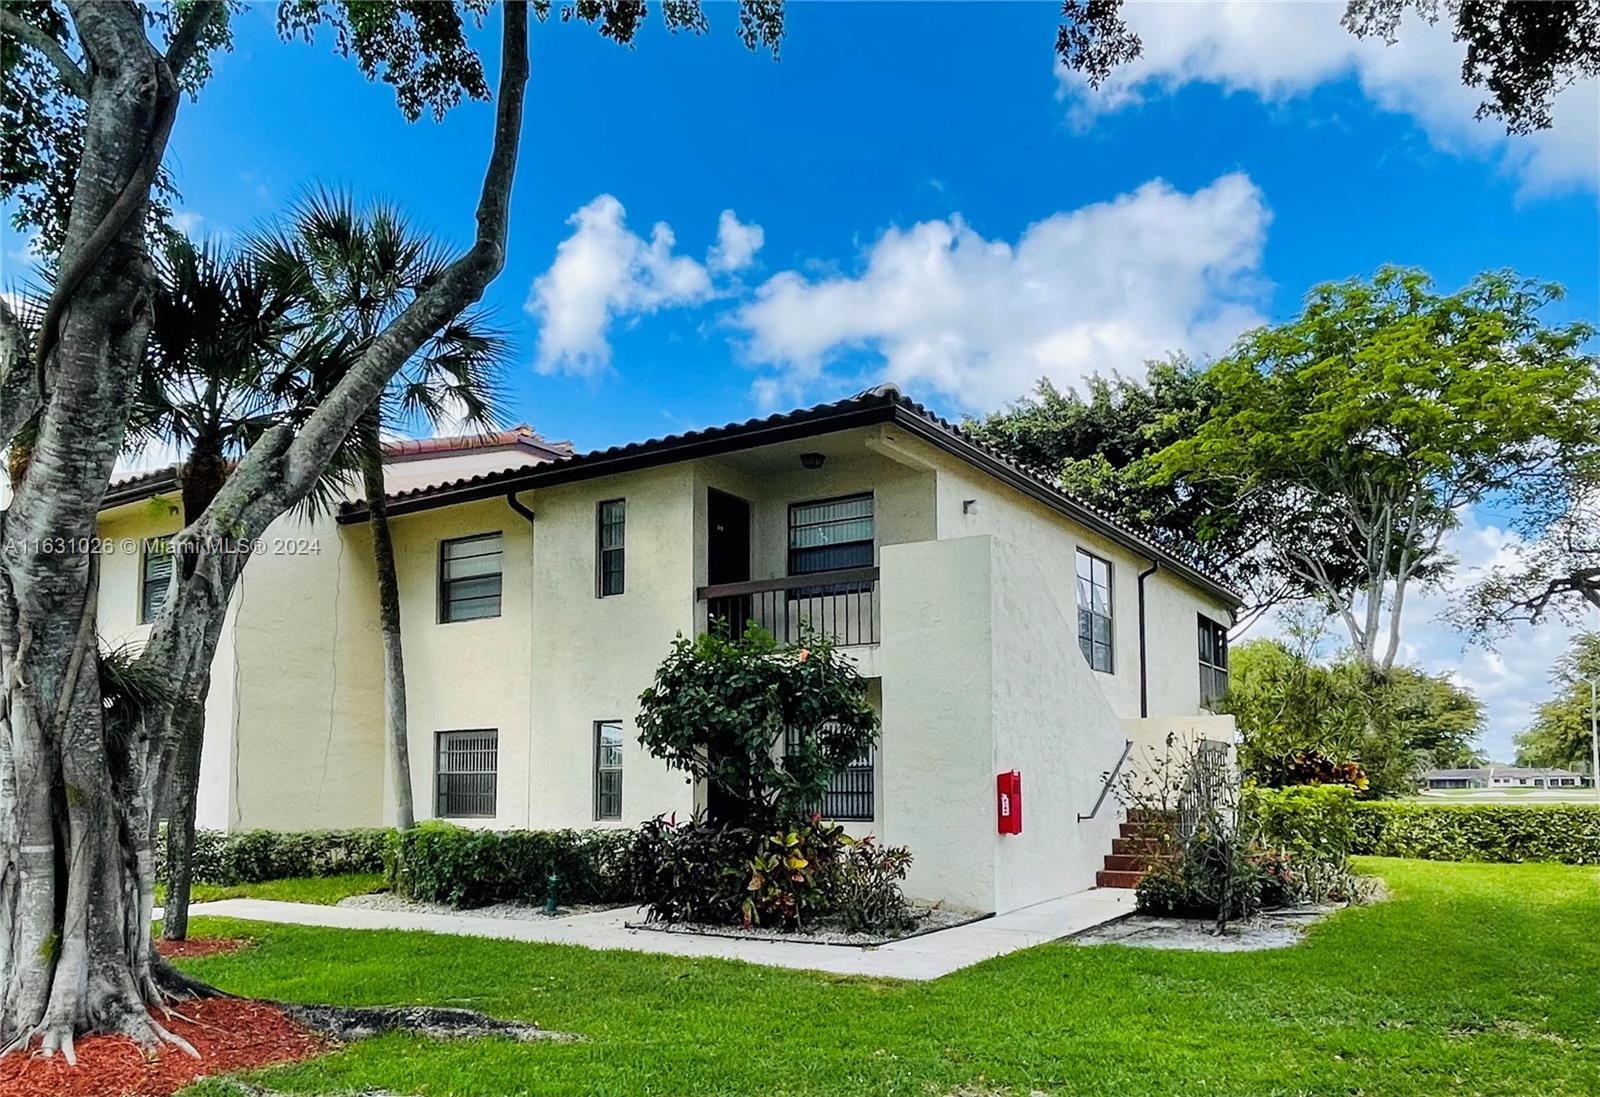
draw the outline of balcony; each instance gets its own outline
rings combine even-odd
[[[737,638],[751,622],[772,633],[780,644],[794,644],[810,634],[821,634],[840,647],[875,645],[879,643],[878,595],[879,567],[867,567],[822,572],[778,579],[740,582],[701,587],[696,594],[705,603],[707,627],[720,626]]]

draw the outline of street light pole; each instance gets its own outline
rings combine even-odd
[[[1597,704],[1597,687],[1600,687],[1600,675],[1589,679],[1591,698],[1591,777],[1596,796],[1600,799],[1600,704]]]

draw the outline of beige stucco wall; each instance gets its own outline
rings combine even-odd
[[[992,535],[894,546],[883,553],[884,840],[910,847],[915,858],[907,883],[908,893],[982,911],[1006,911],[1090,886],[1116,831],[1114,810],[1082,822],[1123,744],[1121,727],[1077,650],[1075,619],[1043,582],[1038,562],[1024,550]],[[1017,836],[997,833],[995,775],[1015,768],[1022,773],[1023,831]]]
[[[1123,786],[1154,795],[1157,781],[1180,780],[1186,760],[1192,757],[1200,740],[1224,743],[1233,748],[1238,740],[1234,716],[1205,713],[1197,716],[1122,720],[1123,731],[1130,745]]]
[[[1076,621],[1076,550],[1081,548],[1109,561],[1112,566],[1113,632],[1113,672],[1091,672],[1113,710],[1121,717],[1140,716],[1138,617],[1138,574],[1150,567],[1150,559],[1073,523],[1059,513],[924,442],[885,428],[881,445],[936,470],[935,526],[940,540],[989,533],[1014,545],[1038,561],[1044,584]],[[1224,624],[1231,621],[1226,605],[1166,570],[1158,570],[1145,581],[1149,677],[1149,715],[1192,715],[1200,712],[1196,615],[1202,613]]]

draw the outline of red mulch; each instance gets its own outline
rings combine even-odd
[[[223,938],[194,938],[180,941],[158,939],[157,946],[160,955],[169,958],[195,958],[230,953],[251,946],[254,942],[247,939]]]
[[[328,1042],[289,1020],[280,1010],[256,1001],[222,998],[179,1002],[177,1010],[190,1020],[157,1017],[166,1029],[189,1041],[202,1056],[197,1060],[169,1044],[150,1054],[125,1036],[84,1037],[76,1042],[78,1066],[69,1066],[59,1054],[46,1059],[35,1052],[15,1052],[0,1059],[0,1097],[165,1097],[203,1077],[304,1059],[328,1049]]]

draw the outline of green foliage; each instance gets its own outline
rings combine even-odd
[[[1308,785],[1282,788],[1251,787],[1245,791],[1243,807],[1259,846],[1283,856],[1288,875],[1281,883],[1292,898],[1316,902],[1329,900],[1346,901],[1362,894],[1348,861],[1354,845],[1354,789],[1339,785]]]
[[[506,901],[543,902],[549,890],[549,876],[556,875],[558,899],[564,903],[624,902],[634,896],[634,883],[630,877],[629,853],[635,837],[632,831],[621,829],[530,831],[499,831],[470,829],[439,821],[428,821],[393,837],[385,871],[392,888],[399,895],[423,901],[447,903],[458,908],[472,908]]]
[[[770,633],[752,625],[734,640],[715,630],[691,640],[680,635],[640,701],[640,740],[653,756],[709,785],[712,821],[764,831],[805,818],[821,799],[831,779],[869,749],[878,736],[879,718],[867,699],[866,684],[851,661],[838,655],[830,640],[812,636],[796,647],[779,649]]]
[[[1372,279],[1320,285],[1310,292],[1300,317],[1249,333],[1207,373],[1217,401],[1200,428],[1155,456],[1155,483],[1195,483],[1234,495],[1258,529],[1260,551],[1282,578],[1288,596],[1309,600],[1342,619],[1362,665],[1387,668],[1398,652],[1399,630],[1390,626],[1408,587],[1438,580],[1454,565],[1442,539],[1457,524],[1459,511],[1492,493],[1560,479],[1563,468],[1600,448],[1600,359],[1585,350],[1594,329],[1583,323],[1548,325],[1541,314],[1562,289],[1504,272],[1481,274],[1456,293],[1439,294],[1420,270],[1384,267]]]
[[[1155,456],[1166,448],[1194,433],[1212,413],[1217,396],[1206,373],[1181,355],[1149,363],[1146,379],[1092,376],[1083,382],[1083,392],[1060,389],[1046,379],[1008,408],[963,423],[967,433],[1017,463],[1058,481],[1063,488],[1103,512],[1147,534],[1250,594],[1251,602],[1271,601],[1270,593],[1258,585],[1270,581],[1251,552],[1252,524],[1234,513],[1244,504],[1226,484],[1202,483],[1186,477],[1156,478]]]
[[[1139,882],[1135,895],[1136,910],[1148,914],[1217,919],[1219,926],[1252,915],[1269,906],[1281,905],[1287,900],[1289,871],[1278,856],[1250,845],[1239,829],[1217,825],[1214,819],[1189,838],[1179,842],[1169,854],[1156,861]]]
[[[193,857],[193,879],[196,884],[234,885],[292,878],[325,877],[356,873],[375,873],[383,871],[385,850],[393,832],[381,828],[292,832],[257,830],[233,833],[197,829]],[[158,848],[156,862],[159,869],[168,864],[164,848]],[[157,846],[164,847],[164,834]]]
[[[744,925],[775,925],[787,929],[800,929],[816,915],[826,912],[830,905],[826,882],[846,839],[841,827],[816,821],[791,826],[777,833],[758,837],[755,854],[748,863],[744,898],[739,908]]]
[[[1376,678],[1348,655],[1327,663],[1316,660],[1307,646],[1292,647],[1277,640],[1258,639],[1235,645],[1230,652],[1230,690],[1219,706],[1236,717],[1240,735],[1239,762],[1246,777],[1264,785],[1277,786],[1316,782],[1352,784],[1373,797],[1402,796],[1415,790],[1418,769],[1469,762],[1477,758],[1471,743],[1483,726],[1482,704],[1468,691],[1443,675],[1430,675],[1415,667],[1399,666]],[[1361,774],[1344,768],[1351,763]]]
[[[910,908],[899,886],[911,864],[911,853],[902,847],[881,847],[873,838],[853,839],[840,827],[813,816],[773,832],[721,825],[698,817],[681,823],[661,816],[640,826],[632,852],[631,875],[652,921],[728,925],[765,925],[794,930],[814,926],[820,918],[830,919],[849,931],[894,931],[909,923]]]
[[[1600,864],[1600,804],[1485,804],[1385,802],[1354,805],[1354,851],[1358,853],[1440,860],[1514,862],[1549,861],[1577,864]]]
[[[1515,737],[1518,764],[1526,766],[1576,768],[1590,762],[1592,756],[1590,679],[1600,678],[1600,632],[1586,632],[1573,637],[1567,650],[1557,662],[1552,675],[1553,696],[1538,706],[1533,724]]]
[[[904,847],[882,846],[872,835],[856,840],[846,840],[842,859],[831,874],[829,882],[833,909],[842,927],[849,932],[892,930],[901,928],[910,923],[911,911],[901,887],[912,861],[912,854]]]

